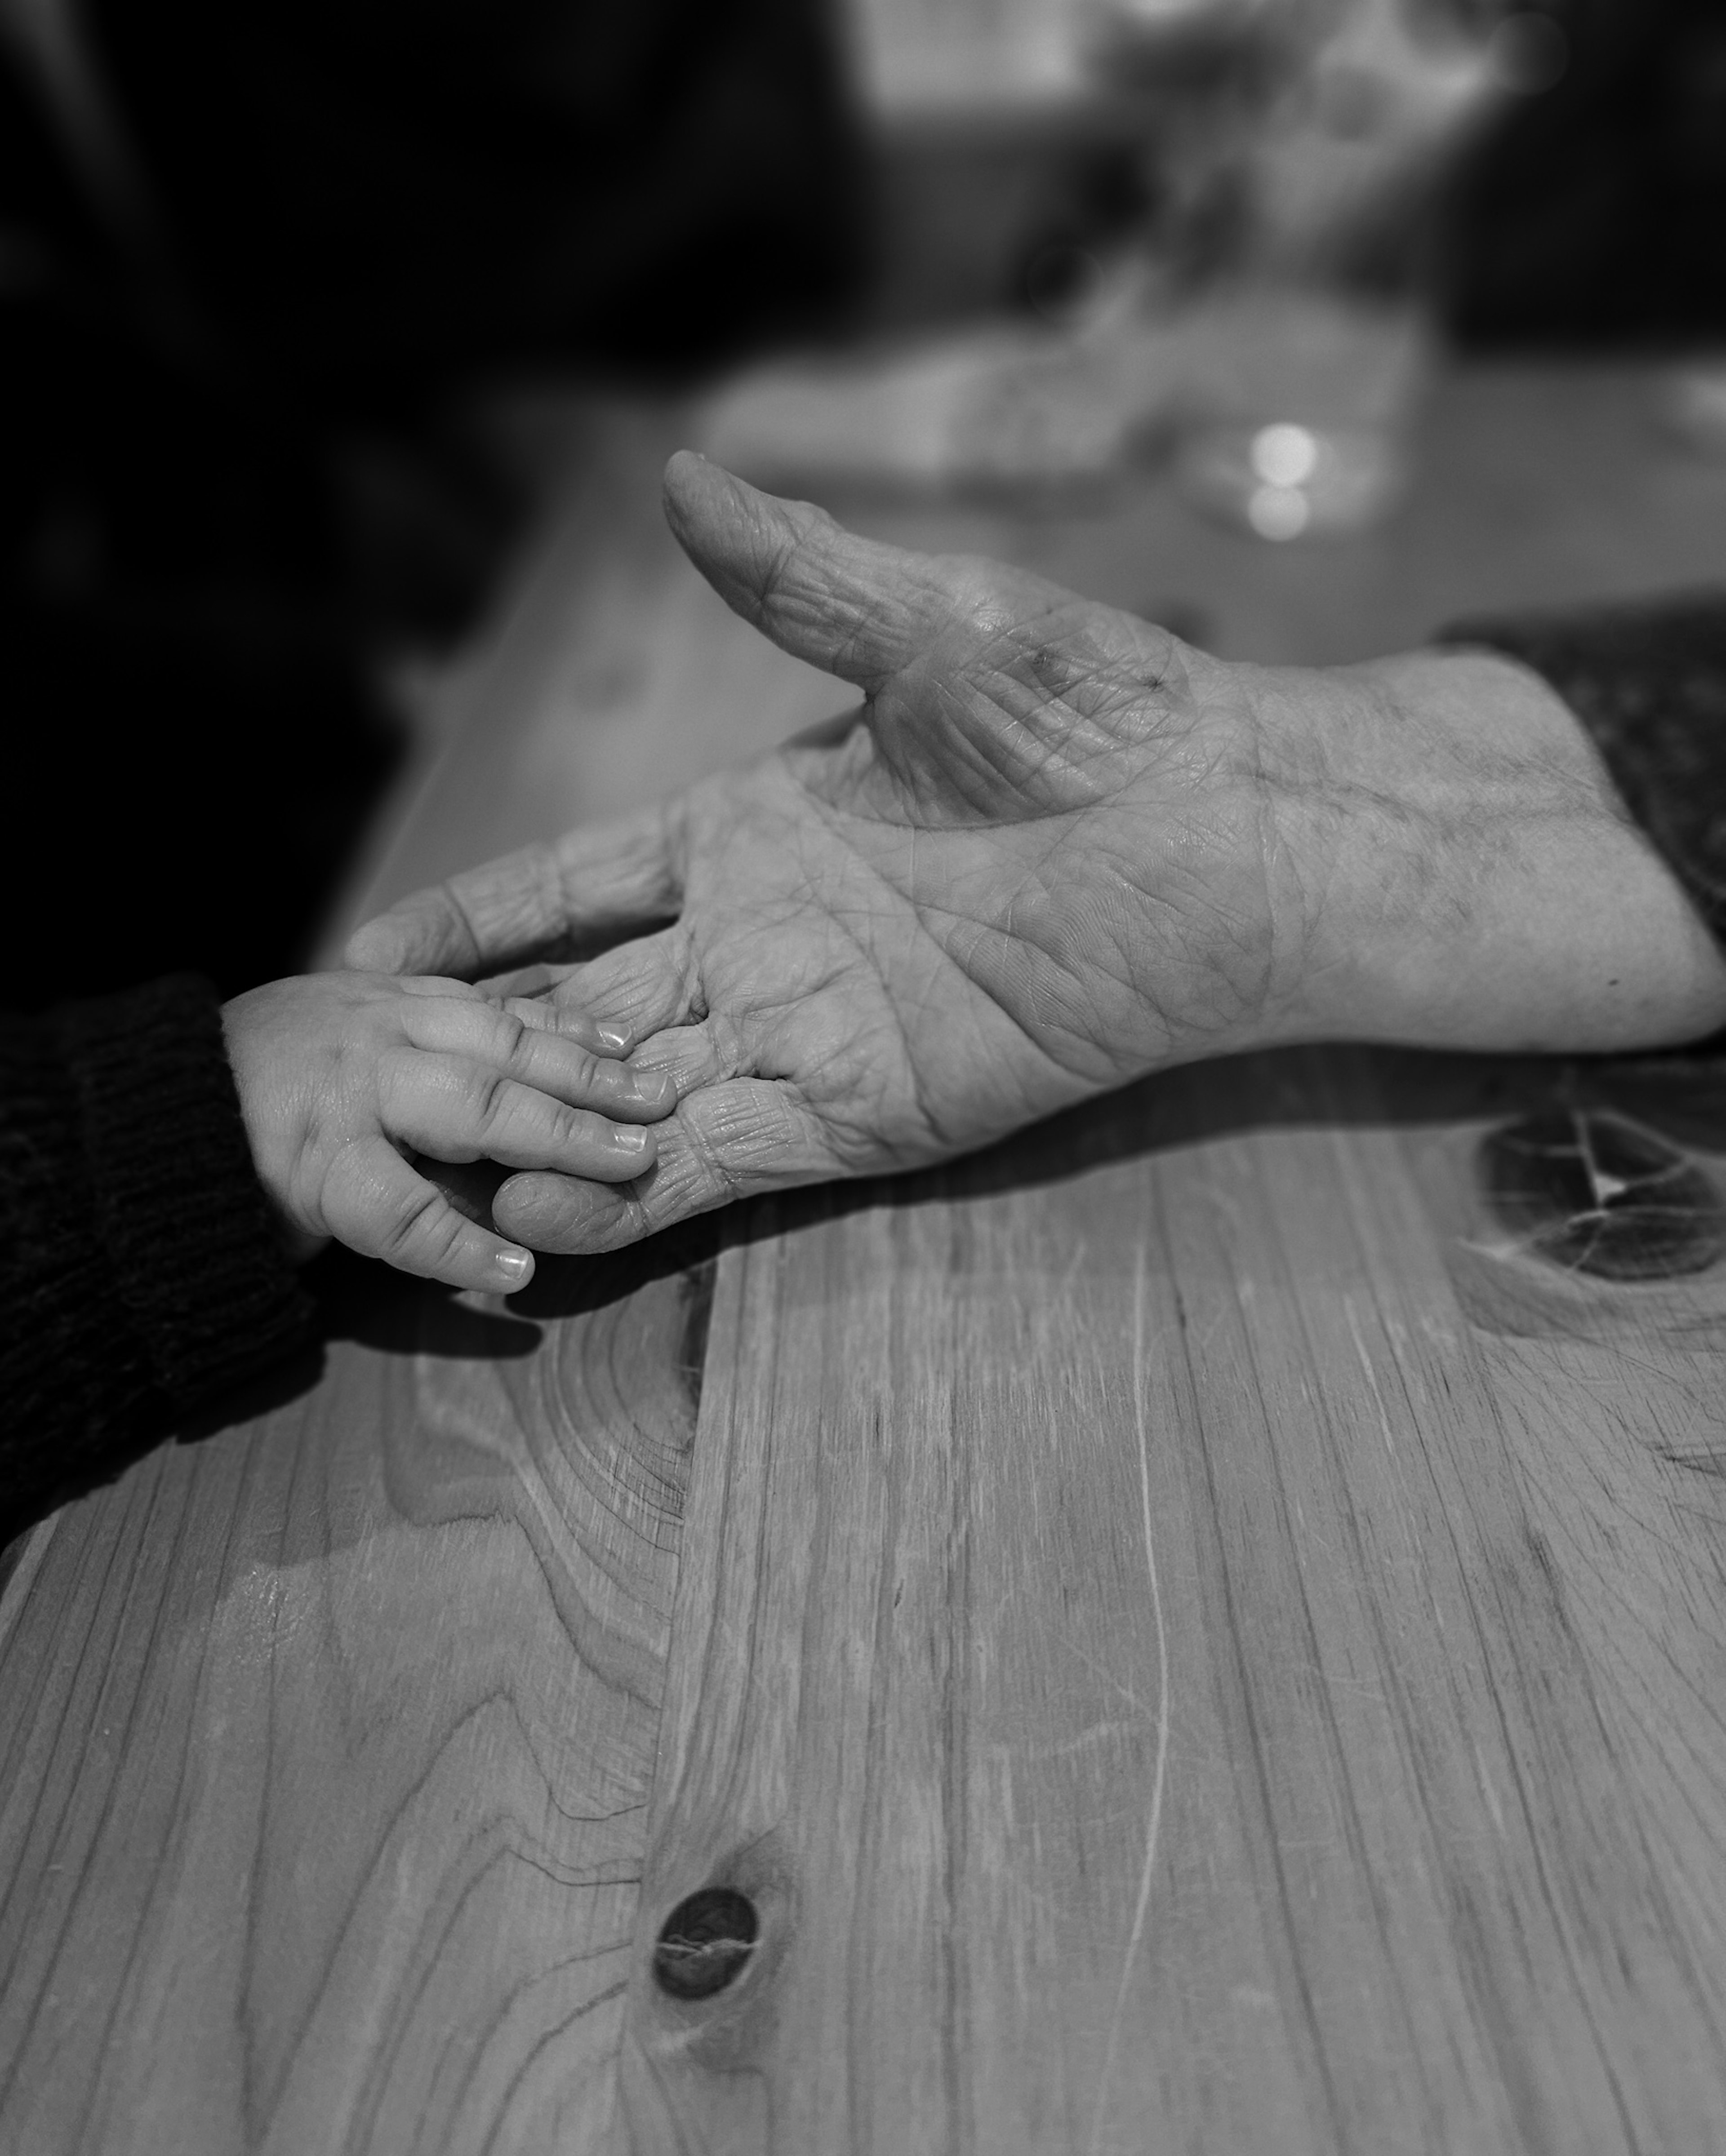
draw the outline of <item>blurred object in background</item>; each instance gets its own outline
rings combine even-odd
[[[781,362],[730,383],[707,409],[707,446],[773,485],[1097,490],[1131,458],[1172,454],[1179,482],[1201,506],[1271,538],[1358,530],[1391,511],[1410,464],[1423,385],[1444,341],[1717,343],[1726,324],[1726,9],[1716,0],[846,0],[855,63],[876,146],[881,264],[867,318],[876,341],[844,357]]]
[[[1522,71],[1513,17],[1492,0],[1092,0],[1091,64],[1107,80],[1136,84],[1151,101],[1158,247],[1190,279],[1233,271],[1256,278],[1407,285],[1416,279],[1440,186],[1466,139]]]
[[[1256,281],[1237,276],[1189,308],[1174,465],[1177,480],[1194,505],[1275,542],[1351,533],[1374,525],[1395,506],[1410,475],[1415,425],[1432,365],[1433,337],[1419,289],[1389,293],[1287,277]]]
[[[886,347],[870,359],[764,372],[735,383],[708,413],[709,450],[772,485],[834,478],[933,486],[1052,486],[1102,480],[1137,449],[1178,439],[1177,468],[1196,501],[1271,538],[1357,528],[1387,511],[1401,480],[1409,422],[1425,370],[1430,239],[1442,182],[1471,136],[1528,64],[1504,13],[1451,0],[1030,0],[989,12],[959,0],[940,10],[855,0],[865,78],[886,139],[926,139],[944,114],[948,138],[979,136],[979,110],[993,100],[1001,131],[1052,139],[1061,114],[1075,146],[1088,115],[1097,172],[1108,150],[1130,162],[1131,178],[1092,188],[1092,228],[1027,228],[1021,252],[1022,325]]]
[[[1364,143],[1363,169],[1392,106],[1419,131],[1451,127],[1450,101],[1469,90],[1482,44],[1500,95],[1438,192],[1436,225],[1446,326],[1466,341],[1565,345],[1695,341],[1726,331],[1726,9],[1718,0],[1405,0],[1333,41],[1307,101],[1333,135],[1333,179],[1347,178],[1351,131]],[[864,100],[886,160],[887,253],[902,258],[926,246],[922,290],[931,304],[952,290],[1025,305],[1026,254],[1050,201],[1081,249],[1089,217],[1106,237],[1136,191],[1164,239],[1214,256],[1234,216],[1218,174],[1241,169],[1241,119],[1262,110],[1270,85],[1241,67],[1242,54],[1295,41],[1310,49],[1335,0],[841,0]],[[1383,42],[1411,47],[1420,65],[1413,80],[1360,49]],[[1297,192],[1302,200],[1326,175],[1316,160]],[[1282,135],[1301,100],[1283,99]]]
[[[1082,54],[1086,0],[845,0],[854,74],[865,109],[891,123],[928,116],[948,121],[979,113],[1033,117],[1081,100],[1090,88]]]
[[[1395,506],[1408,473],[1417,403],[1429,371],[1432,236],[1444,184],[1472,138],[1523,69],[1510,14],[1474,0],[1097,0],[1096,64],[1140,83],[1157,105],[1152,155],[1160,183],[1152,243],[1196,304],[1179,417],[1176,476],[1194,502],[1273,541],[1354,531],[1376,522]]]
[[[1090,312],[1062,326],[998,321],[870,344],[859,352],[763,363],[727,383],[707,401],[696,423],[703,452],[773,491],[833,485],[915,493],[1033,489],[1043,492],[1117,487],[1131,477],[1131,460],[1172,410],[1184,364],[1179,324],[1143,294],[1141,279],[1122,273],[1099,281]]]
[[[1726,457],[1726,357],[1712,365],[1681,366],[1670,369],[1663,378],[1664,404],[1667,418],[1681,439],[1713,456]]]

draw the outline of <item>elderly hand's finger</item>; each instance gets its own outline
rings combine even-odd
[[[1025,619],[1071,600],[1071,594],[1040,578],[961,557],[929,557],[861,538],[809,503],[788,501],[762,492],[686,450],[673,457],[665,475],[665,506],[672,530],[693,562],[732,608],[787,651],[870,692],[926,651],[958,619],[971,634],[987,633],[1002,608],[982,609],[984,599],[1011,590],[1013,613]]]
[[[380,1135],[351,1141],[336,1154],[324,1178],[319,1204],[324,1228],[348,1247],[413,1273],[461,1288],[506,1295],[524,1286],[532,1278],[535,1263],[530,1251],[465,1218]]]
[[[493,1202],[493,1218],[504,1229],[542,1251],[593,1253],[620,1247],[701,1212],[759,1193],[829,1178],[846,1172],[819,1120],[777,1082],[737,1078],[693,1092],[659,1132],[659,1160],[652,1171],[624,1189],[611,1189],[542,1173],[516,1174],[502,1184]]]
[[[670,1086],[678,1099],[698,1089],[733,1078],[754,1075],[735,1026],[709,1020],[696,1025],[668,1028],[643,1040],[632,1052],[629,1066],[645,1079],[650,1077]]]
[[[598,1025],[615,1054],[627,1054],[634,1044],[670,1026],[679,1025],[703,1014],[698,963],[690,937],[680,925],[650,937],[624,945],[570,971],[539,1006],[547,1024],[562,1026],[568,1011],[581,1012]],[[512,1001],[509,1009],[531,1026],[542,1022],[523,1002]]]
[[[676,1080],[668,1073],[650,1071],[594,1052],[583,1036],[594,1029],[583,1012],[557,1013],[557,1024],[546,1027],[519,1013],[480,1001],[451,998],[424,998],[404,1005],[402,1024],[412,1045],[429,1053],[468,1058],[557,1101],[627,1122],[652,1122],[671,1111],[677,1098]]]
[[[382,1121],[389,1137],[435,1158],[458,1163],[485,1158],[508,1168],[545,1169],[611,1183],[629,1180],[651,1166],[657,1154],[654,1132],[645,1127],[617,1124],[583,1109],[573,1108],[467,1059],[403,1049],[387,1055],[378,1065]]]
[[[676,912],[681,894],[670,819],[661,805],[573,832],[553,845],[532,846],[459,875],[440,886],[414,894],[353,932],[343,956],[347,968],[398,973],[439,973],[467,977],[501,969],[562,938],[600,942]]]

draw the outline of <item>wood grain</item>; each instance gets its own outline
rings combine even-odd
[[[1548,1067],[1332,1050],[1178,1072],[937,1177],[734,1214],[716,1269],[702,1236],[610,1266],[549,1267],[508,1317],[358,1270],[333,1280],[326,1360],[39,1529],[0,1589],[0,2153],[99,2152],[444,2156],[1196,2152],[1198,2156],[1619,2156],[1724,2146],[1726,1275],[1626,1285],[1555,1268],[1489,1217],[1473,1168],[1482,1134],[1574,1082]],[[1661,440],[1645,377],[1494,369],[1444,387],[1407,510],[1369,540],[1278,551],[1198,522],[1153,475],[1077,506],[830,504],[883,538],[997,552],[1261,660],[1343,660],[1411,640],[1450,614],[1726,574],[1726,475]],[[736,624],[677,557],[657,518],[656,475],[680,415],[609,404],[576,414],[568,475],[490,632],[429,694],[439,755],[372,852],[348,911],[753,749],[850,700]],[[742,1978],[711,1999],[674,2004],[652,1981],[655,1938],[680,1899],[711,1883],[748,1892],[763,1926]],[[1723,1168],[1717,1113],[1644,1073],[1602,1096]]]
[[[536,2150],[604,2143],[633,1933],[693,1408],[691,1327],[706,1290],[675,1274],[578,1315],[534,1323],[470,1309],[408,1283],[366,1286],[314,1391],[195,1445],[168,1447],[59,1519],[1,1645],[0,2147],[22,2156],[71,2152]]]
[[[1334,1052],[1178,1075],[1009,1153],[849,1216],[755,1220],[722,1264],[680,1589],[643,1928],[694,1887],[732,1883],[758,1899],[765,1933],[750,1974],[717,2000],[678,2005],[638,1971],[624,2071],[633,2147],[643,2151],[1459,2151],[1704,2150],[1726,2122],[1726,1753],[1720,1741],[1726,1617],[1718,1478],[1669,1457],[1719,1422],[1718,1359],[1493,1338],[1463,1318],[1400,1121],[1434,1112],[1432,1065]],[[1453,1121],[1506,1081],[1502,1067],[1441,1065]]]

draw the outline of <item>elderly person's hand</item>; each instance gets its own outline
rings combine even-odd
[[[686,455],[667,473],[668,511],[684,547],[728,602],[780,645],[863,690],[854,718],[637,814],[498,861],[407,901],[355,933],[347,962],[377,969],[483,976],[568,938],[613,947],[567,972],[546,1004],[624,1029],[638,1068],[675,1072],[681,1097],[650,1172],[620,1187],[529,1171],[503,1183],[493,1210],[501,1230],[541,1250],[600,1250],[752,1191],[928,1163],[1165,1065],[1260,1045],[1336,1035],[1492,1049],[1607,1049],[1691,1037],[1726,1021],[1726,968],[1677,884],[1627,818],[1595,753],[1564,705],[1531,672],[1488,654],[1426,653],[1341,670],[1271,670],[1218,661],[1145,622],[984,560],[914,556],[850,536],[815,508],[773,501]]]

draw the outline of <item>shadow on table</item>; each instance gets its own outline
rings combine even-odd
[[[626,1250],[593,1257],[542,1256],[532,1283],[510,1300],[480,1302],[336,1248],[308,1269],[306,1282],[318,1305],[322,1342],[350,1339],[388,1353],[471,1361],[525,1358],[541,1345],[545,1324],[620,1304],[650,1283],[709,1268],[722,1248],[885,1205],[912,1206],[1035,1188],[1109,1166],[1256,1131],[1295,1128],[1408,1127],[1499,1122],[1584,1096],[1616,1106],[1686,1146],[1726,1152],[1719,1064],[1712,1057],[1682,1054],[1621,1059],[1503,1057],[1339,1045],[1275,1050],[1180,1066],[1050,1118],[980,1152],[926,1172],[809,1187],[701,1216]],[[325,1358],[321,1344],[216,1402],[182,1432],[186,1440],[205,1437],[299,1398],[319,1382]],[[483,1215],[488,1170],[463,1171],[468,1209]]]
[[[1577,1067],[1574,1059],[1505,1058],[1343,1045],[1265,1050],[1169,1070],[1036,1124],[981,1152],[926,1171],[799,1189],[706,1216],[623,1252],[593,1258],[542,1257],[534,1281],[509,1306],[522,1317],[552,1320],[594,1309],[629,1295],[645,1284],[711,1260],[723,1243],[744,1243],[883,1205],[909,1206],[1042,1186],[1107,1166],[1254,1131],[1277,1128],[1436,1126],[1516,1115],[1550,1101]]]
[[[325,1373],[328,1343],[347,1339],[388,1353],[472,1360],[517,1359],[532,1354],[543,1338],[542,1327],[509,1310],[479,1306],[439,1283],[420,1280],[334,1245],[308,1266],[302,1280],[316,1306],[316,1337],[301,1351],[226,1391],[182,1421],[176,1433],[178,1443],[196,1443],[289,1405],[314,1390]]]

